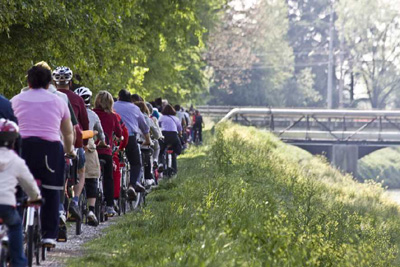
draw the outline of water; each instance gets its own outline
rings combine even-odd
[[[387,193],[390,198],[400,205],[400,189],[391,189],[387,190]]]

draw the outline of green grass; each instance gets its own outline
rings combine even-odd
[[[362,181],[371,180],[381,183],[386,187],[391,188],[400,188],[400,148],[384,148],[386,149],[379,150],[366,156],[359,161],[358,171],[360,180]]]
[[[295,147],[285,145],[269,134],[255,129],[228,124],[218,125],[212,141],[202,147],[194,148],[179,158],[179,177],[165,182],[147,198],[148,204],[143,212],[129,214],[117,224],[110,227],[102,237],[87,244],[84,258],[70,259],[69,266],[399,266],[400,216],[398,207],[383,196],[383,190],[377,183],[360,184],[354,181],[351,176],[344,176],[332,168],[321,158],[317,158]]]

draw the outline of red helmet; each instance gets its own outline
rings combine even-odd
[[[7,145],[13,142],[18,138],[19,134],[19,129],[18,125],[15,122],[2,118],[0,120],[0,142],[1,142],[6,145]]]

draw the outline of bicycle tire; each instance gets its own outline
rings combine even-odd
[[[8,250],[2,243],[0,253],[0,267],[7,267],[8,265]]]
[[[127,202],[126,196],[126,192],[124,188],[121,188],[119,199],[120,211],[120,213],[125,214],[126,214],[126,200]]]
[[[38,223],[38,219],[36,215],[34,229],[34,250],[36,261],[36,265],[40,265],[40,259],[41,241],[41,237],[40,228]]]
[[[34,232],[33,225],[29,225],[27,231],[27,250],[26,254],[28,262],[28,266],[31,267],[33,263],[33,259],[34,241]]]
[[[46,260],[47,252],[49,248],[47,248],[43,246],[42,247],[42,252],[41,256],[43,257],[41,257],[43,262],[44,261]]]

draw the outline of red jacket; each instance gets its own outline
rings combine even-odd
[[[127,146],[129,137],[129,133],[127,128],[121,118],[119,114],[115,112],[113,113],[116,115],[121,127],[122,131],[123,140],[120,142],[119,143],[119,150],[122,150]],[[116,142],[115,145],[118,145],[118,142]]]
[[[113,135],[115,134],[116,137],[120,138],[122,135],[122,131],[121,126],[116,115],[113,113],[109,113],[103,110],[99,109],[93,109],[93,110],[98,116],[100,120],[105,136],[106,142],[110,147],[111,148],[97,148],[97,150],[99,154],[103,154],[112,155],[112,149]]]
[[[88,130],[89,130],[89,121],[87,111],[83,99],[72,91],[71,90],[63,89],[58,89],[58,91],[59,91],[66,94],[72,106],[73,110],[81,128],[83,131]],[[88,141],[89,140],[83,140],[83,145],[87,145]]]

